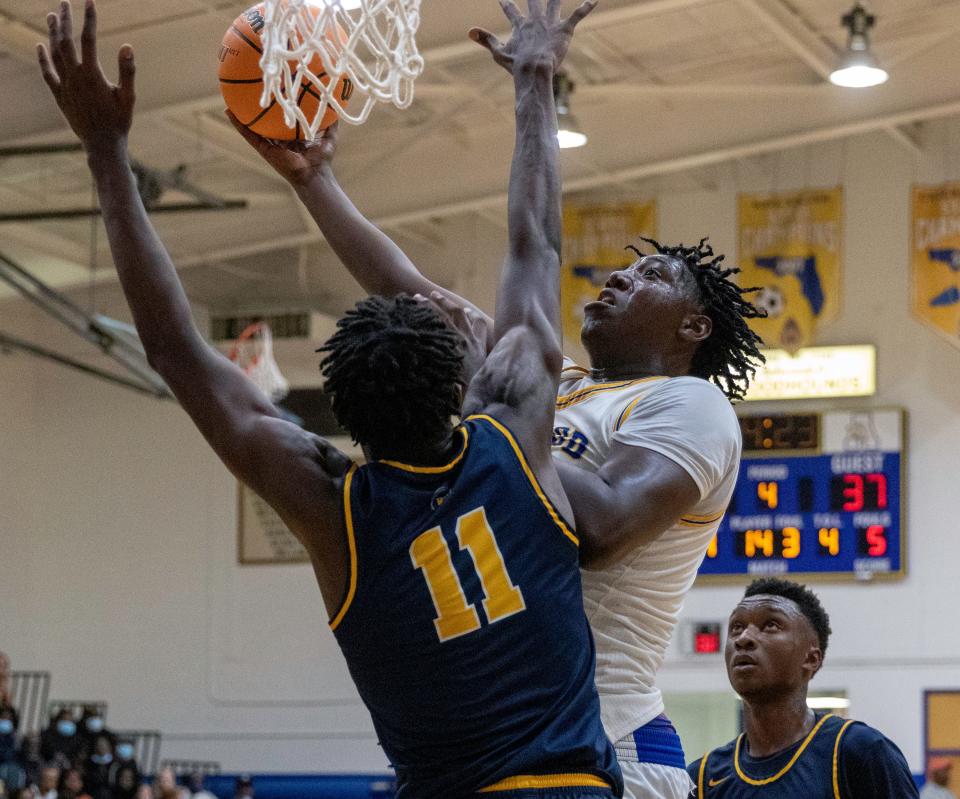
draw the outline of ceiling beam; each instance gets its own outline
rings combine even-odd
[[[752,13],[764,26],[789,48],[821,78],[828,79],[835,66],[838,53],[797,14],[780,0],[738,0],[740,6]]]
[[[564,181],[564,193],[588,190],[661,175],[672,174],[723,163],[876,132],[884,132],[917,122],[960,115],[960,100],[849,122],[843,123],[737,145],[649,162],[635,166],[594,173],[587,177]],[[380,227],[389,229],[427,220],[488,211],[506,206],[507,194],[499,193],[373,219]],[[225,250],[197,254],[178,259],[178,266],[187,267],[205,264],[211,261],[250,256],[266,252],[322,242],[323,238],[318,230],[292,237],[276,238],[249,243]]]

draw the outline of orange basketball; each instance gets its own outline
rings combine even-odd
[[[264,5],[259,3],[240,15],[225,33],[219,52],[219,76],[221,92],[227,106],[241,123],[263,137],[280,140],[303,140],[307,134],[298,121],[292,130],[285,122],[282,108],[273,97],[269,106],[265,109],[260,106],[263,85],[260,61],[262,54],[260,33],[264,26]],[[299,92],[298,103],[308,119],[312,119],[319,108],[321,96],[312,83],[305,79]],[[335,96],[344,106],[353,92],[350,79],[342,76],[335,90]],[[326,129],[338,119],[335,108],[327,107],[320,128]],[[319,54],[311,64],[312,71],[322,79],[326,76]],[[345,31],[338,30],[342,42],[346,40]]]

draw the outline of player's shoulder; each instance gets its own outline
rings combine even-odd
[[[902,754],[896,744],[879,730],[863,722],[855,720],[844,721],[839,719],[841,740],[840,753],[846,759],[870,759],[878,757],[883,757],[886,752],[890,755],[895,754],[902,758]]]
[[[688,774],[695,787],[689,796],[700,797],[699,788],[702,784],[705,790],[718,785],[731,776],[733,772],[733,759],[737,738],[725,744],[707,752],[701,757],[691,762],[687,767]]]

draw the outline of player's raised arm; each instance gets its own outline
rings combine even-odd
[[[512,1],[500,0],[513,29],[510,40],[504,44],[486,30],[472,29],[470,37],[489,50],[495,61],[513,75],[516,95],[516,143],[510,178],[508,219],[509,245],[497,300],[494,350],[471,385],[464,412],[498,405],[510,409],[516,433],[526,441],[531,459],[541,464],[548,463],[552,413],[562,360],[560,328],[559,279],[562,216],[556,112],[553,93],[553,77],[566,55],[576,24],[595,6],[595,0],[584,1],[567,20],[560,17],[561,0],[529,0],[529,14],[524,16]]]
[[[364,217],[340,186],[333,168],[339,135],[339,122],[320,132],[316,141],[298,141],[284,142],[267,140],[242,124],[228,111],[227,116],[237,130],[253,149],[289,183],[312,216],[329,244],[350,273],[367,293],[388,297],[403,294],[430,296],[435,291],[460,306],[469,307],[481,317],[487,319],[492,335],[492,321],[468,301],[434,283],[424,276],[401,248],[379,228]]]
[[[162,376],[205,437],[230,470],[270,502],[303,539],[307,529],[333,529],[340,516],[336,476],[346,468],[346,460],[324,442],[282,419],[270,401],[238,368],[205,342],[193,322],[190,306],[175,269],[144,208],[128,159],[127,142],[133,118],[135,66],[132,48],[125,44],[119,52],[119,85],[110,84],[101,70],[96,51],[97,12],[93,0],[87,0],[79,54],[73,40],[73,23],[70,2],[61,2],[58,13],[48,14],[49,49],[38,45],[38,56],[43,77],[68,122],[83,144],[96,184],[102,213],[119,278],[150,364]],[[304,541],[314,553],[318,541]]]

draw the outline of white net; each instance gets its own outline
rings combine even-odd
[[[264,323],[255,323],[246,328],[238,338],[229,356],[262,391],[274,402],[281,400],[289,393],[289,384],[281,372],[274,356],[272,334],[268,325]]]
[[[388,102],[402,109],[409,107],[414,97],[414,82],[424,69],[424,60],[417,50],[416,35],[420,22],[420,0],[265,0],[261,64],[264,86],[261,104],[265,109],[274,99],[283,109],[287,125],[292,128],[298,123],[315,139],[329,107],[346,122],[360,124],[366,121],[375,103]],[[309,83],[320,97],[319,108],[309,117],[301,108],[302,88]]]

